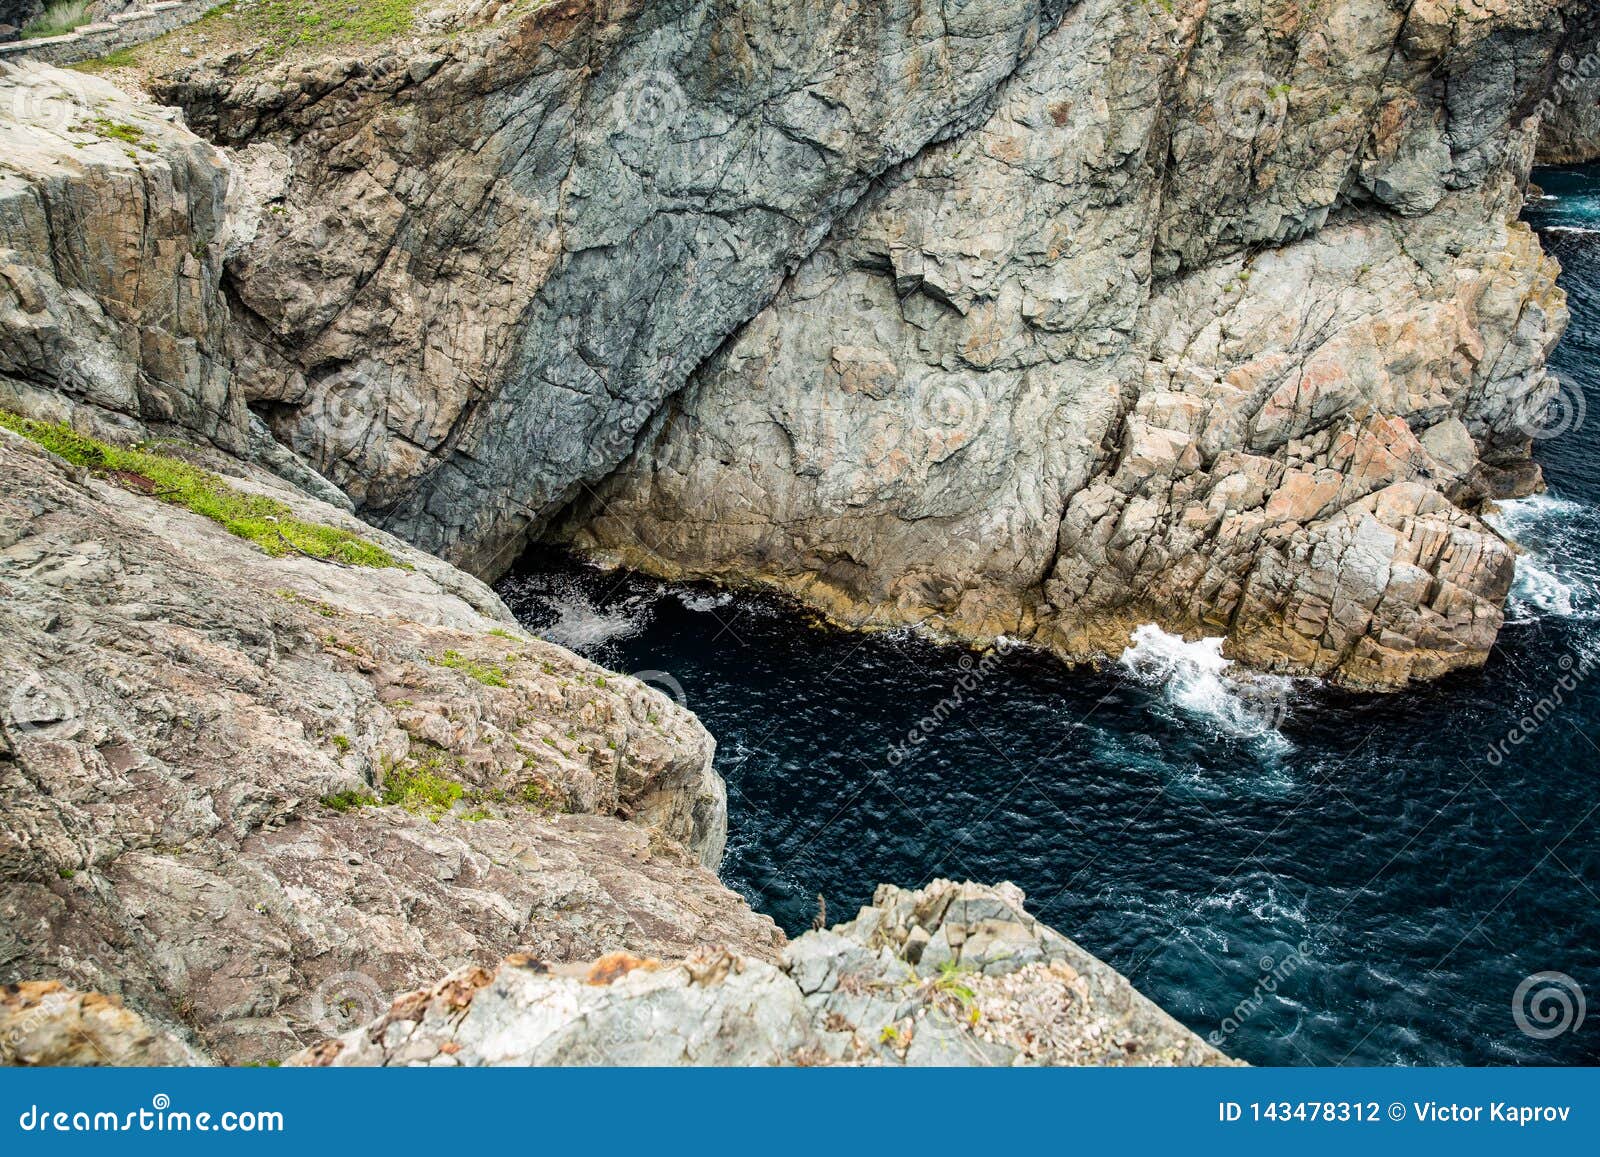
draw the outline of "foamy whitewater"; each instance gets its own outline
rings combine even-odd
[[[810,928],[822,892],[832,918],[848,918],[881,881],[913,886],[935,877],[1016,882],[1036,917],[1066,932],[1203,1036],[1222,1031],[1225,1051],[1256,1064],[1600,1064],[1600,1035],[1584,1030],[1535,1039],[1513,1023],[1512,996],[1526,977],[1544,971],[1600,977],[1600,908],[1592,899],[1600,848],[1600,670],[1577,663],[1600,641],[1600,308],[1600,239],[1543,231],[1544,244],[1560,259],[1575,321],[1551,368],[1588,392],[1587,421],[1536,446],[1551,494],[1503,504],[1494,524],[1522,548],[1506,626],[1484,669],[1391,695],[1355,695],[1308,680],[1259,679],[1228,661],[1217,639],[1187,641],[1148,625],[1127,641],[1121,662],[1071,669],[1026,647],[1010,647],[981,680],[966,649],[935,645],[918,632],[834,632],[782,602],[616,574],[532,554],[499,589],[524,623],[668,688],[667,672],[717,741],[716,768],[728,783],[729,841],[720,876],[792,934]],[[1600,226],[1600,170],[1543,175],[1539,225]],[[925,718],[938,723],[908,759],[887,758]],[[1283,977],[1271,992],[1260,987],[1268,967]]]
[[[1269,741],[1269,745],[1285,751],[1291,746],[1278,729],[1287,715],[1294,682],[1287,678],[1243,671],[1221,653],[1225,640],[1219,637],[1203,638],[1191,642],[1150,622],[1135,629],[1130,646],[1120,655],[1120,663],[1131,676],[1147,686],[1163,688],[1164,700],[1198,721],[1227,735]]]
[[[1501,503],[1486,520],[1519,548],[1514,585],[1508,603],[1508,620],[1527,621],[1542,615],[1589,620],[1600,619],[1600,569],[1584,546],[1600,540],[1600,513],[1591,507],[1547,493]]]

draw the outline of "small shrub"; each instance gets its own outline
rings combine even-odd
[[[346,791],[322,797],[320,801],[322,805],[330,810],[340,813],[344,813],[363,807],[373,805],[378,801],[368,793],[361,791]]]

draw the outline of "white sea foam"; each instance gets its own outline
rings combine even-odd
[[[633,595],[604,607],[575,580],[562,577],[545,578],[539,591],[530,591],[553,618],[537,628],[543,637],[580,654],[590,656],[608,644],[636,636],[648,625],[656,598],[643,595]]]
[[[729,605],[733,602],[733,595],[727,592],[707,593],[691,589],[678,588],[673,592],[685,608],[693,612],[708,613],[718,608]]]
[[[1587,546],[1600,532],[1600,513],[1582,504],[1547,493],[1499,503],[1497,512],[1488,516],[1489,523],[1520,547],[1510,602],[1511,617],[1523,620],[1545,616],[1578,619],[1600,618],[1600,573],[1587,558]]]
[[[1131,644],[1121,655],[1120,662],[1136,680],[1148,686],[1162,688],[1165,700],[1185,714],[1199,719],[1224,735],[1265,740],[1272,746],[1288,747],[1278,728],[1287,714],[1293,681],[1285,677],[1250,674],[1236,669],[1233,662],[1222,655],[1223,638],[1204,638],[1191,643],[1152,624],[1143,624],[1134,631]]]

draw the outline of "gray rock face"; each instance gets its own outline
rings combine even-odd
[[[1135,5],[1089,0],[1073,9],[1004,86],[988,122],[905,165],[856,206],[767,308],[711,359],[653,425],[639,451],[566,525],[579,546],[652,571],[777,584],[850,623],[922,622],[973,639],[1020,635],[1073,659],[1122,650],[1138,623],[1229,637],[1232,652],[1258,666],[1385,688],[1484,661],[1512,575],[1511,549],[1473,513],[1487,496],[1532,482],[1497,465],[1522,459],[1554,383],[1543,366],[1567,319],[1554,268],[1516,216],[1535,122],[1513,122],[1534,81],[1507,60],[1548,60],[1562,34],[1550,4],[1498,5],[1465,18],[1441,9],[1356,0],[1313,14],[1289,4]]]
[[[74,405],[86,405],[129,432],[169,424],[237,453],[245,453],[249,414],[231,385],[224,351],[229,313],[220,288],[229,166],[219,152],[183,129],[174,112],[135,98],[97,77],[24,62],[5,66],[0,89],[0,210],[0,408],[63,416]]]
[[[1485,498],[1537,486],[1525,449],[1555,385],[1542,366],[1566,319],[1550,266],[1513,218],[1538,122],[1530,118],[1583,19],[1564,0],[1495,0],[1466,9],[1441,1],[1347,0],[1313,9],[1291,0],[970,4],[935,16],[894,4],[869,11],[680,0],[651,8],[558,6],[459,33],[427,53],[301,62],[256,75],[242,59],[206,64],[156,86],[211,137],[238,148],[240,237],[227,271],[242,321],[233,344],[249,398],[277,434],[348,491],[366,516],[491,576],[571,501],[561,532],[588,549],[662,573],[776,583],[849,622],[922,622],[966,637],[1019,634],[1071,658],[1120,649],[1137,623],[1230,636],[1232,651],[1258,665],[1383,688],[1481,663],[1498,630],[1511,553],[1475,516]],[[1473,459],[1431,460],[1439,425],[1471,435]]]
[[[797,938],[779,966],[713,950],[673,963],[615,954],[586,966],[553,967],[526,955],[510,958],[493,971],[460,971],[432,988],[399,996],[386,1013],[354,1032],[313,1046],[289,1061],[298,1065],[1019,1065],[1223,1065],[1233,1063],[1136,992],[1124,978],[1070,941],[1027,916],[1019,889],[936,881],[920,892],[884,886],[853,922]]]
[[[23,28],[44,11],[44,0],[0,0],[0,41],[18,39]]]
[[[1545,164],[1579,164],[1600,160],[1600,11],[1592,3],[1578,6],[1569,19],[1567,40],[1555,62],[1554,77],[1545,100],[1537,107],[1542,123],[1538,159]]]
[[[657,692],[520,633],[491,591],[437,560],[383,537],[412,570],[376,570],[266,554],[189,511],[66,467],[9,433],[0,432],[0,630],[6,657],[0,679],[0,971],[121,995],[159,1026],[192,1031],[205,1050],[228,1062],[280,1057],[308,1039],[376,1013],[375,996],[521,947],[557,961],[617,950],[681,954],[704,942],[726,942],[758,957],[774,954],[782,936],[714,878],[727,826],[724,786],[711,767],[712,741],[691,715]],[[288,501],[303,518],[360,525],[258,473],[230,480]]]
[[[764,0],[676,0],[593,5],[568,0],[481,30],[467,30],[419,56],[307,62],[259,77],[204,68],[156,88],[163,98],[183,105],[196,128],[280,174],[256,235],[229,267],[249,338],[239,343],[248,394],[282,438],[355,496],[363,513],[420,545],[486,574],[501,570],[551,514],[622,461],[641,426],[699,363],[762,305],[876,175],[981,118],[997,87],[1059,16],[1066,0],[986,0],[928,8],[902,1],[850,7]]]

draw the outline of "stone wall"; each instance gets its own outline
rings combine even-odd
[[[107,20],[82,26],[61,36],[0,43],[0,62],[26,60],[62,65],[98,58],[116,50],[140,44],[196,21],[217,4],[218,0],[162,0],[153,4],[110,16]]]

